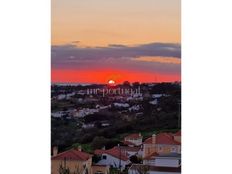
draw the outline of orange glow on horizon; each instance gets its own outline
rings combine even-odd
[[[178,74],[165,74],[149,72],[143,72],[127,70],[110,70],[106,69],[100,70],[73,70],[61,69],[63,70],[56,69],[52,69],[51,74],[51,78],[53,83],[100,83],[105,84],[110,82],[111,81],[117,82],[119,84],[125,82],[123,81],[136,82],[167,82],[180,81],[180,75]]]

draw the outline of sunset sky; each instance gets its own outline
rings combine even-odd
[[[179,81],[181,70],[181,39],[180,35],[181,31],[180,24],[180,0],[52,0],[52,27],[51,70],[52,82],[59,82],[66,83],[70,82],[83,83],[105,83],[111,79],[119,83],[127,80],[131,82],[137,81],[144,82]]]

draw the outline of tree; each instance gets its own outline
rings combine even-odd
[[[94,138],[91,144],[91,145],[93,149],[97,149],[101,148],[106,144],[107,144],[109,140],[102,136],[98,136]]]
[[[130,86],[130,82],[128,81],[124,81],[123,84],[123,86]]]
[[[82,174],[83,173],[80,169],[78,165],[75,166],[75,169],[72,173],[68,167],[66,167],[66,161],[64,161],[64,167],[61,163],[59,169],[59,174]],[[88,174],[88,170],[85,168],[84,167],[85,173],[86,174]]]
[[[150,166],[146,165],[139,165],[136,167],[139,174],[147,174],[150,169]]]
[[[133,84],[132,82],[133,87],[137,87],[141,84],[138,82],[134,82]]]
[[[130,157],[130,161],[133,163],[137,164],[141,163],[141,159],[140,159],[135,155],[134,155]]]

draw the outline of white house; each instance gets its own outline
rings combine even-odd
[[[133,147],[127,146],[120,146],[121,150],[124,151],[124,152],[128,157],[135,156],[133,155],[140,157],[142,157],[142,147],[140,146]]]
[[[120,108],[128,108],[130,105],[127,103],[113,103],[114,106]]]
[[[126,153],[119,147],[114,147],[114,148],[107,150],[103,150],[99,149],[94,152],[95,154],[100,156],[101,158],[101,160],[96,164],[101,165],[105,165],[110,166],[116,168],[121,168],[119,169],[124,170],[126,166],[126,165],[130,164],[129,158],[128,157]]]
[[[149,102],[149,103],[153,105],[157,105],[158,103],[158,101],[159,100],[155,99]]]
[[[164,94],[152,94],[152,98],[158,99],[159,98],[164,97],[168,97],[170,95]]]
[[[94,109],[85,108],[81,109],[75,112],[73,115],[75,117],[81,118],[86,116],[87,115],[93,114],[99,112],[99,109]]]
[[[128,109],[130,112],[135,111],[139,111],[140,110],[140,106],[138,105],[134,105]]]
[[[180,167],[181,165],[181,154],[175,153],[163,154],[159,154],[155,152],[156,153],[151,154],[151,155],[144,158],[143,160],[143,164],[146,165],[152,166],[167,167]]]
[[[66,111],[58,111],[57,112],[53,112],[52,111],[51,116],[55,118],[60,118],[68,114],[68,112]]]
[[[59,94],[57,97],[58,100],[69,99],[76,94],[74,93],[76,92],[71,92],[73,93],[63,94]]]
[[[152,94],[152,98],[159,98],[163,96],[165,94]]]
[[[131,134],[127,136],[124,138],[124,142],[123,143],[129,146],[140,146],[142,144],[142,140],[143,138],[141,134],[139,133],[133,133],[135,134]]]
[[[129,168],[128,173],[129,174],[139,174],[143,173],[150,174],[181,174],[181,167],[161,167],[145,165],[138,164],[134,164]]]
[[[66,98],[66,95],[64,94],[59,94],[57,97],[58,100],[62,100]]]

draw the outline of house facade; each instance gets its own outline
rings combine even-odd
[[[58,148],[53,148],[53,155],[51,159],[51,174],[59,174],[61,169],[66,169],[70,171],[70,173],[81,174],[109,174],[109,166],[103,165],[93,165],[92,162],[92,155],[88,154],[89,153],[83,152],[80,148],[78,149],[73,149],[57,154],[58,150]]]
[[[91,174],[92,159],[92,155],[89,154],[81,151],[81,150],[72,149],[58,154],[54,154],[54,155],[51,159],[51,174],[59,174],[59,170],[61,170],[61,168],[70,170],[70,172],[76,172],[80,174]]]
[[[144,158],[143,160],[143,164],[146,165],[152,166],[169,167],[180,167],[181,165],[181,155],[176,153],[164,154],[159,154],[155,152],[156,153],[151,154],[151,155]]]
[[[94,151],[95,155],[98,155],[100,157],[100,161],[98,161],[97,165],[106,165],[111,167],[116,168],[123,170],[125,169],[128,164],[130,164],[130,160],[129,159],[128,154],[126,154],[126,152],[119,147],[114,147],[111,149],[107,150],[103,150],[99,149]]]
[[[144,158],[156,152],[156,153],[161,154],[159,153],[165,154],[172,153],[176,153],[180,154],[181,152],[181,142],[177,140],[180,140],[180,136],[176,136],[170,133],[161,133],[157,135],[153,134],[152,137],[149,138],[144,141],[143,146],[143,156]]]
[[[181,174],[181,167],[175,168],[177,167],[163,167],[151,166],[136,164],[134,164],[129,168],[128,173],[129,174]]]
[[[91,174],[109,174],[110,173],[110,169],[109,166],[103,165],[92,165],[92,170]]]
[[[129,146],[138,146],[142,145],[142,141],[143,137],[141,134],[142,133],[133,133],[135,134],[131,134],[127,136],[124,138],[124,142],[123,143]]]
[[[180,174],[181,172],[181,132],[179,131],[174,134],[170,133],[166,133],[154,134],[150,137],[145,140],[143,144],[143,164],[134,164],[129,168],[128,173],[129,174],[139,174],[143,173],[150,174]]]

